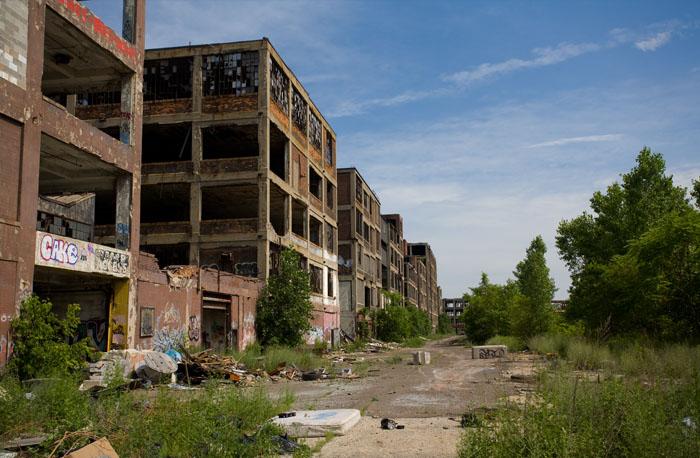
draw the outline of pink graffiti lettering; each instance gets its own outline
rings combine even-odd
[[[52,237],[52,236],[48,234],[43,236],[40,246],[40,254],[42,258],[47,261],[51,260],[70,265],[75,265],[79,258],[78,248],[75,244],[67,241]]]

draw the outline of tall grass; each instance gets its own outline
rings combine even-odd
[[[281,346],[276,346],[268,347],[263,350],[259,345],[252,345],[242,352],[234,352],[230,354],[240,363],[244,364],[247,369],[251,370],[262,369],[269,372],[274,370],[279,365],[283,363],[289,366],[294,365],[299,369],[305,371],[312,370],[323,367],[329,368],[331,364],[329,360],[319,356],[310,349],[305,347],[293,348]]]
[[[31,400],[24,395],[28,389],[12,378],[6,377],[0,381],[0,443],[23,435],[48,434],[48,440],[30,452],[35,456],[47,456],[55,443],[67,433],[80,431],[58,446],[59,457],[67,451],[84,445],[98,437],[106,436],[120,456],[166,456],[177,457],[200,456],[268,456],[276,453],[273,437],[280,432],[266,420],[291,406],[291,396],[287,395],[273,401],[261,390],[242,390],[230,387],[213,387],[191,392],[175,392],[163,387],[155,392],[142,390],[124,393],[117,392],[95,399],[77,390],[76,381],[63,379],[47,380],[31,389]]]
[[[700,435],[695,426],[700,418],[700,380],[697,374],[686,383],[658,384],[647,384],[638,380],[606,379],[599,383],[584,381],[572,376],[568,369],[545,376],[537,391],[541,401],[521,407],[511,405],[499,410],[494,420],[479,428],[465,431],[459,447],[459,457],[502,457],[525,456],[541,457],[558,456],[614,456],[647,457],[664,456],[685,457],[697,456],[700,445]]]
[[[485,345],[506,345],[509,351],[520,351],[525,349],[525,345],[521,339],[517,337],[513,336],[505,336],[497,335],[492,337],[486,341]]]

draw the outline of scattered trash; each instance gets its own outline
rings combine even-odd
[[[297,442],[289,439],[287,434],[283,435],[278,435],[273,437],[272,440],[274,442],[279,446],[279,452],[282,454],[292,454],[301,447]]]
[[[472,427],[477,427],[481,426],[481,420],[476,413],[472,412],[467,412],[462,415],[460,423],[461,427],[465,428]]]
[[[296,416],[296,412],[283,412],[285,413],[281,413],[277,416],[280,418],[287,418],[291,417]]]
[[[20,438],[16,438],[8,441],[2,444],[0,444],[0,448],[8,450],[16,450],[41,444],[50,437],[47,435],[39,435],[37,436],[28,437]]]
[[[398,424],[395,420],[387,418],[385,418],[381,420],[380,424],[382,429],[388,430],[399,429],[403,429],[406,427],[403,425]]]
[[[305,381],[312,381],[321,379],[329,377],[325,369],[326,368],[319,368],[314,371],[302,372],[301,379]]]
[[[284,429],[290,436],[303,438],[310,437],[323,437],[328,433],[332,433],[336,435],[343,435],[359,421],[361,417],[360,411],[356,409],[333,409],[329,410],[296,411],[295,415],[286,417],[275,416],[272,420],[272,422]]]
[[[171,357],[164,353],[152,351],[145,354],[143,364],[137,368],[136,372],[140,377],[151,381],[157,383],[170,374],[175,373],[178,367],[176,362]]]
[[[104,437],[88,445],[65,456],[65,458],[120,458],[107,439]]]
[[[689,417],[684,417],[682,421],[683,425],[693,430],[697,430],[697,425],[694,420],[693,418],[688,416]]]

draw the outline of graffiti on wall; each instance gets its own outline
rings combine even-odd
[[[257,262],[244,262],[240,263],[236,263],[234,266],[234,270],[236,275],[255,277],[258,273]]]
[[[498,358],[505,356],[505,349],[498,347],[492,348],[480,348],[478,355],[479,359],[483,359]]]
[[[177,350],[185,345],[186,334],[180,330],[165,327],[156,331],[153,337],[153,349],[156,351],[165,352],[171,349]]]
[[[191,315],[189,318],[188,336],[189,340],[194,342],[198,342],[201,334],[200,329],[200,322],[199,317],[195,315]]]
[[[116,249],[75,239],[37,231],[35,258],[35,263],[39,265],[90,273],[103,273],[119,277],[129,277],[130,254],[126,251]]]
[[[245,349],[247,347],[255,341],[255,319],[254,314],[249,312],[245,314],[243,322],[242,331],[242,337],[241,348]]]

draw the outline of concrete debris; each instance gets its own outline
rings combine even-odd
[[[413,364],[416,365],[429,365],[431,360],[430,357],[430,352],[422,351],[418,351],[413,353]]]
[[[476,346],[472,347],[472,359],[484,359],[499,358],[507,356],[507,346],[503,345],[486,345],[484,346]]]
[[[42,434],[37,436],[16,438],[8,441],[2,444],[0,444],[0,448],[8,450],[20,450],[29,447],[38,445],[47,440],[50,436]]]

